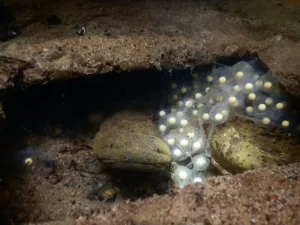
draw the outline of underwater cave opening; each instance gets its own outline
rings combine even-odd
[[[92,154],[93,139],[98,131],[102,122],[113,114],[124,110],[147,111],[159,130],[162,124],[159,112],[166,110],[173,102],[170,98],[170,87],[174,84],[191,86],[196,78],[192,75],[197,73],[201,79],[211,74],[213,70],[227,66],[231,67],[241,61],[246,61],[252,65],[258,73],[263,74],[269,69],[256,57],[241,57],[232,58],[228,57],[220,58],[214,63],[186,69],[160,70],[153,69],[129,72],[110,73],[69,80],[62,80],[52,81],[46,84],[39,84],[28,86],[21,84],[12,92],[3,104],[6,119],[3,125],[0,141],[1,148],[0,157],[0,195],[5,192],[7,200],[0,208],[0,217],[4,219],[2,224],[11,219],[17,224],[24,221],[44,221],[58,219],[69,214],[80,214],[87,208],[99,208],[99,200],[103,201],[103,207],[111,207],[110,202],[119,202],[128,199],[134,200],[156,194],[167,194],[170,186],[170,172],[153,172],[149,173],[127,172],[117,170],[107,171]],[[179,168],[200,168],[205,167],[206,159],[192,153],[193,158],[187,162],[195,164],[191,167],[178,163]],[[183,180],[187,176],[196,176],[192,178],[198,182],[205,178],[180,171],[171,173],[172,180]],[[172,157],[181,157],[178,149],[173,148],[163,130],[162,135],[172,151]],[[224,118],[225,114],[220,114],[214,118],[219,122]],[[193,142],[193,148],[200,148],[200,142]],[[197,132],[189,131],[188,135],[197,136]],[[185,106],[189,108],[188,100],[183,99]],[[178,142],[185,146],[184,138]],[[214,169],[212,174],[218,174]],[[187,184],[183,182],[179,187]],[[182,160],[187,163],[186,159]]]

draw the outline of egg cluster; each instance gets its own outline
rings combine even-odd
[[[258,69],[250,62],[242,61],[230,66],[224,66],[217,68],[213,68],[210,73],[204,73],[200,71],[192,71],[189,75],[191,79],[186,79],[181,82],[172,83],[167,106],[158,113],[159,121],[159,129],[163,137],[171,149],[174,165],[171,178],[177,187],[182,187],[188,184],[205,181],[205,172],[210,166],[211,151],[209,141],[216,125],[222,124],[231,119],[236,117],[240,117],[251,120],[262,125],[278,127],[285,129],[289,132],[299,134],[300,128],[300,122],[297,116],[297,110],[292,108],[291,99],[284,94],[280,88],[280,84],[276,76],[269,72],[265,73]]]

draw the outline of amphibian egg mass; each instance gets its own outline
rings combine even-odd
[[[212,70],[209,74],[193,71],[189,79],[182,80],[171,84],[169,97],[167,106],[158,112],[158,124],[161,134],[172,151],[173,163],[172,179],[176,186],[182,187],[188,184],[199,182],[203,182],[205,179],[204,173],[209,168],[211,153],[209,141],[215,127],[235,117],[241,117],[269,127],[278,127],[294,134],[300,134],[300,123],[297,109],[293,109],[290,98],[285,95],[280,88],[279,82],[276,76],[270,73],[263,73],[259,70],[250,62],[241,61],[232,66],[223,66]]]

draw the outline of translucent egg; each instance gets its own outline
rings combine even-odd
[[[159,130],[163,135],[167,130],[167,126],[166,125],[161,123],[160,125],[159,123]]]
[[[239,85],[235,85],[234,84],[233,89],[235,92],[240,92],[241,90],[241,89]]]
[[[203,132],[205,132],[201,129],[204,129],[200,126],[199,128],[195,126],[190,126],[185,129],[185,133],[188,138],[193,139],[197,137]]]
[[[167,144],[171,147],[178,143],[178,137],[181,135],[178,130],[174,128],[174,129],[169,130],[169,133],[163,137]]]
[[[214,84],[220,84],[222,85],[227,83],[231,80],[232,76],[232,72],[231,67],[226,66],[218,68],[214,72],[214,80],[213,78]]]
[[[213,77],[212,75],[207,75],[206,78],[207,83],[208,82],[212,82],[214,78]]]
[[[180,126],[183,127],[187,127],[189,125],[189,121],[186,119],[184,118],[180,120]]]
[[[17,163],[19,165],[31,165],[33,157],[34,157],[34,149],[30,147],[26,147],[22,149],[15,153],[17,154],[15,155],[14,156],[15,163]],[[31,160],[31,164],[30,162]]]
[[[171,151],[172,159],[177,162],[181,161],[186,159],[187,157],[184,152],[185,151],[179,148],[181,147],[175,146],[171,149]]]
[[[179,107],[183,107],[184,106],[184,102],[181,100],[180,99],[177,103],[177,104]]]
[[[209,159],[206,156],[202,155],[195,155],[197,156],[193,156],[192,161],[193,165],[193,169],[196,171],[204,171],[209,167],[210,163]]]
[[[210,118],[215,124],[219,124],[223,123],[227,121],[229,117],[229,110],[228,103],[226,102],[222,102],[217,104],[212,107],[211,108],[209,112]]]
[[[181,86],[180,92],[183,94],[187,94],[188,92],[188,87],[183,86],[182,88]]]
[[[254,110],[252,106],[247,106],[246,109],[245,109],[247,114],[249,115],[253,115]]]
[[[199,119],[198,121],[202,124],[206,124],[210,122],[210,115],[209,113],[210,107],[206,105],[202,105],[202,106],[203,107],[199,108],[198,112],[199,110]]]
[[[261,118],[268,117],[268,116],[270,113],[270,108],[268,108],[265,104],[261,103],[263,104],[260,104],[253,106],[253,116],[257,118]]]
[[[256,94],[252,92],[253,93],[249,93],[247,97],[248,97],[248,100],[252,101],[256,99]]]
[[[203,98],[203,94],[200,92],[196,92],[194,95],[194,99],[198,101]]]
[[[194,105],[194,100],[190,98],[188,98],[184,100],[183,103],[184,107],[187,109],[192,108]]]
[[[232,72],[233,76],[237,79],[239,79],[243,78],[245,74],[252,74],[254,73],[254,69],[248,62],[242,61],[240,62],[239,62],[232,66]]]
[[[232,108],[240,108],[244,107],[245,103],[245,95],[243,93],[239,92],[240,93],[232,93],[232,94],[228,96],[227,101]]]
[[[247,94],[253,93],[257,91],[259,87],[258,84],[257,79],[254,75],[254,73],[245,72],[241,78],[239,79],[238,84],[241,89],[241,91]]]
[[[272,106],[274,103],[274,99],[270,97],[267,97],[265,100],[265,104],[269,105],[267,106]]]
[[[33,161],[32,158],[26,158],[24,161],[25,164],[29,166],[32,165]]]
[[[186,167],[184,166],[177,166],[171,175],[171,177],[175,185],[181,188],[182,187],[186,185],[191,183],[192,181],[192,171]]]
[[[177,110],[175,116],[176,114],[176,119],[178,119],[178,121],[185,116],[185,111],[183,110]]]
[[[196,109],[195,108],[192,112],[192,116],[195,117],[199,116],[199,111]]]
[[[277,110],[285,111],[290,110],[290,104],[291,106],[290,102],[289,97],[283,94],[279,93],[274,93],[270,94],[270,96],[273,100],[273,104]]]
[[[176,136],[175,135],[171,133],[172,134],[169,134],[164,138],[168,145],[170,146],[174,146],[176,143]]]
[[[176,83],[172,83],[171,86],[172,89],[177,89],[177,84]]]
[[[203,113],[202,118],[203,123],[206,122],[204,123],[209,123],[210,119],[210,117],[209,113]]]
[[[176,115],[172,114],[168,114],[167,117],[167,124],[170,126],[175,126],[178,122]]]
[[[281,123],[282,127],[288,128],[291,124],[289,120],[283,120]]]
[[[190,148],[191,142],[192,142],[190,138],[188,138],[186,134],[184,128],[181,133],[179,128],[178,130],[174,130],[164,137],[164,139],[170,147],[172,147],[176,145],[179,148],[185,151]]]
[[[277,102],[276,105],[276,109],[279,110],[284,110],[286,106],[285,102]]]
[[[178,123],[178,127],[183,128],[189,126],[191,122],[191,117],[190,117],[188,112],[182,112],[182,111],[178,114],[177,112],[176,116],[177,116],[176,118],[178,122],[177,125]]]
[[[291,113],[285,113],[277,122],[278,125],[283,129],[293,134],[294,134],[298,135],[300,131],[300,119],[298,115],[294,115]]]
[[[259,87],[263,92],[268,93],[272,93],[278,92],[280,88],[279,87],[279,81],[272,73],[268,73],[263,75],[259,78]]]
[[[179,145],[183,148],[188,148],[190,144],[190,140],[187,138],[180,138],[179,141]]]
[[[193,172],[192,179],[193,183],[204,183],[205,181],[206,180],[204,175],[200,173],[196,173],[198,172],[194,173]]]
[[[180,127],[178,130],[178,131],[180,134],[184,134],[185,130],[183,127]]]
[[[203,135],[202,137],[197,138],[199,139],[194,139],[194,140],[191,145],[192,150],[191,148],[192,155],[193,154],[203,152],[205,151],[206,145],[206,139]]]
[[[269,125],[271,123],[271,119],[267,117],[265,117],[262,119],[262,123],[265,125]]]
[[[160,112],[159,110],[159,117],[163,118],[164,117],[165,117],[167,113],[166,112],[165,110],[161,110]]]

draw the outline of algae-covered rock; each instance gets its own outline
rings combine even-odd
[[[127,111],[123,111],[116,114],[104,121],[100,128],[100,130],[96,135],[93,148],[94,155],[101,160],[107,165],[113,168],[142,171],[157,171],[166,168],[171,162],[171,154],[168,146],[160,137],[160,135],[157,129],[157,125],[153,121],[151,115],[148,115],[143,112]]]
[[[263,127],[261,127],[249,121],[240,120],[238,121],[232,121],[221,127],[218,127],[212,138],[211,142],[213,150],[213,159],[223,168],[229,172],[234,173],[238,173],[250,169],[254,169],[264,167],[269,167],[296,162],[300,162],[300,141],[298,137],[289,134],[278,129],[270,129]]]

